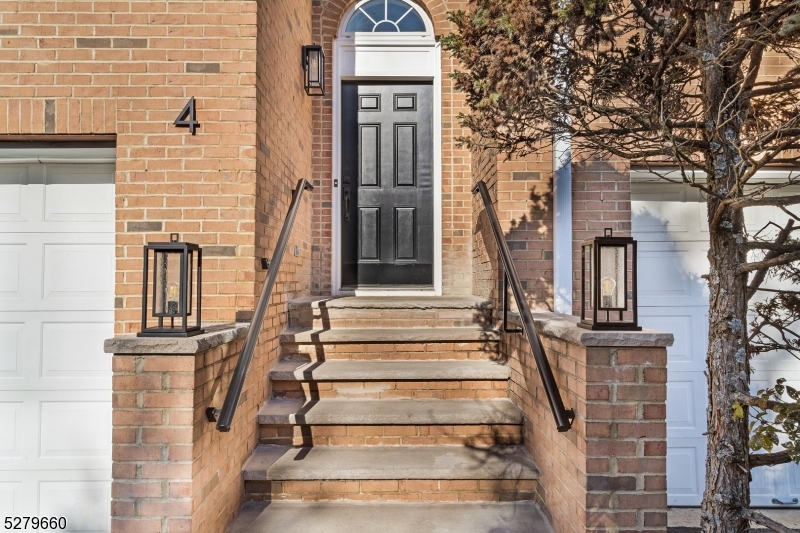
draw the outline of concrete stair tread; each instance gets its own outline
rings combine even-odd
[[[319,480],[393,480],[397,479],[454,480],[525,480],[538,479],[539,471],[527,450],[521,445],[474,447],[458,446],[350,446],[295,447],[275,445],[259,445],[243,468],[243,479],[250,481]]]
[[[227,533],[374,533],[378,531],[384,533],[553,533],[551,528],[536,504],[532,502],[477,502],[455,503],[313,502],[247,502]]]
[[[373,343],[384,342],[407,343],[432,342],[464,342],[497,341],[501,338],[498,330],[478,327],[419,327],[397,328],[293,328],[286,328],[280,335],[280,343]]]
[[[430,380],[507,380],[510,376],[510,367],[493,361],[475,360],[401,361],[337,360],[316,362],[287,360],[280,362],[270,370],[270,380],[275,381],[383,381],[410,380],[417,381]]]
[[[309,296],[290,300],[289,305],[289,310],[295,310],[308,308],[317,309],[419,309],[427,310],[434,309],[492,309],[492,301],[474,296],[430,296],[426,297],[414,296],[363,296],[353,297]]]
[[[453,425],[520,424],[523,417],[521,410],[508,399],[482,400],[379,400],[327,399],[306,401],[301,399],[272,399],[263,405],[258,414],[258,424],[270,425],[440,425],[444,424]]]

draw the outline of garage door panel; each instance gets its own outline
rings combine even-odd
[[[667,366],[669,371],[702,371],[705,367],[705,347],[704,342],[707,337],[708,321],[705,307],[688,307],[680,309],[671,308],[669,309],[650,307],[640,309],[640,324],[644,327],[668,332],[673,334],[675,339],[674,344],[667,348],[668,358]]]
[[[693,372],[668,372],[667,395],[667,433],[669,439],[699,438],[706,430],[706,414],[705,403],[697,400],[704,398],[704,393],[707,387],[704,376]]]
[[[113,321],[105,322],[47,322],[42,324],[42,362],[41,377],[48,378],[107,378],[111,369],[111,358],[97,347],[102,347],[104,340],[113,336]]]
[[[709,272],[706,257],[707,245],[703,243],[691,243],[685,242],[675,243],[643,242],[638,244],[638,263],[639,303],[640,307],[691,306],[708,300],[708,283],[701,277]]]
[[[111,391],[0,391],[0,416],[10,423],[13,417],[14,425],[6,426],[13,429],[14,436],[3,440],[6,451],[0,453],[0,471],[47,471],[110,468],[111,446]]]
[[[106,533],[110,531],[111,473],[110,469],[96,470],[68,470],[48,472],[24,471],[0,471],[0,490],[12,495],[12,511],[6,511],[6,516],[63,516],[67,518],[67,531],[85,533]],[[5,500],[0,495],[0,511]],[[20,477],[25,477],[25,482],[17,481]]]
[[[110,531],[110,505],[111,495],[109,482],[99,481],[44,481],[40,483],[39,492],[40,499],[39,516],[63,516],[68,518],[68,530],[85,533],[98,533]]]
[[[115,255],[112,234],[94,233],[68,235],[11,233],[0,233],[0,311],[52,311],[59,310],[72,311],[106,309],[113,309]]]
[[[24,326],[24,322],[0,322],[0,358],[0,379],[7,377],[21,377],[23,365],[23,341],[22,334]]]
[[[797,492],[792,490],[791,485],[792,470],[786,465],[772,467],[761,467],[752,470],[752,480],[750,485],[751,495],[751,505],[756,506],[770,506],[774,504],[773,499],[783,502],[788,502],[793,498],[792,494],[793,492],[796,498]]]
[[[114,246],[102,244],[44,244],[43,299],[75,299],[80,300],[113,298],[114,284]]]
[[[23,285],[26,260],[25,254],[27,246],[22,244],[0,244],[0,299],[21,299],[25,298]]]
[[[25,220],[23,213],[23,195],[25,191],[24,185],[28,183],[28,165],[23,165],[19,164],[11,165],[0,165],[0,222],[5,221],[20,221]]]
[[[103,352],[103,340],[113,336],[113,311],[83,311],[79,312],[51,312],[47,313],[13,312],[0,313],[0,338],[16,339],[17,346],[16,355],[9,349],[0,350],[0,369],[8,369],[0,373],[0,390],[6,391],[69,390],[109,390],[111,386],[111,356]]]
[[[40,458],[78,457],[90,458],[92,457],[107,458],[111,456],[111,403],[106,401],[82,402],[46,401],[41,403],[41,435]]]
[[[0,434],[0,458],[15,458],[22,457],[22,433],[20,427],[22,421],[21,410],[23,403],[19,401],[9,401],[5,402],[0,402],[0,426],[3,430]]]
[[[705,439],[696,439],[685,442],[686,446],[667,446],[667,471],[668,505],[675,506],[689,506],[698,505],[702,499],[704,487],[701,481],[702,477],[700,473],[704,471],[705,453]]]
[[[18,500],[18,493],[22,483],[0,482],[0,517],[11,516],[16,516],[15,511],[15,505]]]

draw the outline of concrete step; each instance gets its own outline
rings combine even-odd
[[[509,382],[507,378],[502,380],[430,380],[410,381],[406,380],[396,381],[272,381],[271,398],[278,399],[302,399],[306,400],[321,399],[423,399],[456,400],[500,399],[508,397]]]
[[[404,327],[356,328],[297,328],[291,327],[280,333],[280,343],[313,344],[342,343],[353,344],[394,343],[440,343],[463,342],[497,342],[501,338],[498,330],[492,328],[474,327]]]
[[[434,380],[507,380],[510,375],[510,367],[493,361],[445,361],[350,361],[340,360],[315,362],[286,360],[280,362],[269,371],[271,381],[393,381],[406,380],[411,381]]]
[[[552,529],[534,502],[480,503],[476,502],[462,503],[302,502],[246,502],[227,533],[374,533],[378,531],[384,533],[552,533]]]
[[[355,328],[368,327],[441,327],[487,325],[491,320],[492,306],[490,301],[473,296],[453,297],[372,297],[368,296],[350,297],[311,296],[297,299],[289,302],[289,322],[292,327],[334,328],[341,327]]]
[[[417,424],[413,425],[279,425],[273,426],[259,425],[259,443],[264,444],[274,444],[292,446],[428,446],[433,445],[468,446],[514,445],[523,443],[522,424],[446,425],[442,424],[426,425]]]
[[[539,470],[524,446],[463,447],[459,446],[409,446],[295,447],[268,445],[259,445],[244,467],[243,478],[247,481],[325,480],[407,480],[411,479],[440,480],[532,480],[539,478]]]
[[[363,342],[343,342],[339,339],[335,342],[291,342],[284,340],[281,344],[281,356],[282,360],[309,361],[352,360],[390,360],[394,361],[423,360],[488,360],[495,361],[499,359],[499,342],[495,340],[445,341],[440,340],[412,342],[400,340],[367,343]]]
[[[469,425],[504,424],[521,424],[523,416],[521,411],[508,399],[480,400],[372,400],[337,399],[312,400],[305,403],[303,400],[273,399],[264,404],[258,414],[258,423],[266,425],[416,425],[460,424]]]

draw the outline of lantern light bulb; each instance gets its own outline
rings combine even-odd
[[[177,301],[179,294],[179,287],[177,283],[169,283],[167,289],[167,301]]]
[[[611,296],[616,286],[616,282],[612,279],[608,277],[606,277],[601,280],[601,288],[603,296]]]
[[[602,308],[608,308],[615,307],[614,304],[613,292],[616,287],[616,282],[612,279],[608,277],[604,277],[601,281],[602,303]]]

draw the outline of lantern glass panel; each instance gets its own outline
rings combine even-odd
[[[181,312],[179,303],[181,294],[180,279],[180,271],[181,253],[164,251],[155,253],[154,270],[154,290],[153,301],[154,305],[153,312],[154,316],[166,316],[175,317],[180,316]]]
[[[317,85],[319,82],[319,70],[320,72],[319,63],[320,59],[319,54],[320,54],[319,50],[311,49],[307,51],[308,55],[308,77],[309,85]]]
[[[626,261],[625,246],[607,245],[599,245],[599,298],[598,309],[626,309]]]

